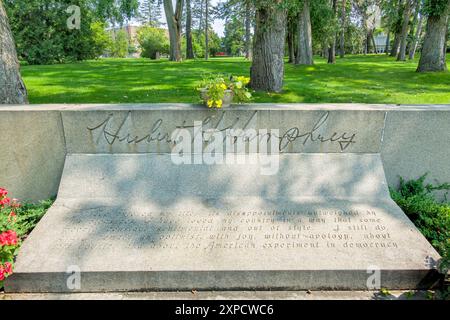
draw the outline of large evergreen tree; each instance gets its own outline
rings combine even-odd
[[[160,20],[162,16],[161,6],[162,2],[161,0],[141,0],[139,8],[139,12],[138,19],[141,24],[145,24],[154,27],[159,27],[161,24]]]
[[[244,22],[236,16],[232,16],[225,21],[225,26],[223,42],[226,52],[229,55],[235,56],[239,56],[244,52],[246,47],[245,36],[245,29]]]
[[[215,9],[215,17],[225,20],[225,28],[229,31],[225,30],[229,35],[233,34],[234,41],[244,44],[242,49],[247,59],[251,58],[251,45],[252,35],[251,31],[255,16],[254,7],[252,0],[228,0],[218,4]],[[229,37],[225,33],[226,40],[223,40],[229,43]],[[232,23],[234,26],[227,26],[228,23]],[[237,39],[237,34],[239,34],[240,39]],[[230,46],[228,43],[228,49]]]

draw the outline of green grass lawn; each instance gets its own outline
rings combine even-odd
[[[28,90],[31,103],[71,103],[176,102],[197,103],[199,99],[195,89],[204,73],[228,73],[238,75],[249,75],[250,63],[242,58],[215,58],[208,61],[200,60],[177,63],[165,60],[155,61],[144,59],[103,59],[71,64],[43,66],[22,66],[22,73]],[[418,61],[398,62],[384,55],[370,55],[368,56],[351,56],[338,60],[336,65],[328,65],[325,60],[316,57],[315,66],[297,66],[286,64],[284,92],[278,94],[256,93],[254,102],[292,102],[317,103],[321,102],[350,103],[390,103],[395,104],[450,103],[450,73],[434,73],[420,74],[415,72]]]

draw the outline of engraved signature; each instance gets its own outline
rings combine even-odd
[[[279,151],[283,152],[292,144],[299,141],[303,146],[309,143],[323,143],[338,144],[341,151],[344,151],[355,143],[356,133],[346,132],[334,132],[325,134],[321,133],[329,120],[330,112],[325,112],[318,121],[312,124],[311,128],[303,131],[298,127],[291,127],[278,137],[269,133],[265,134],[269,141],[272,137],[279,140]],[[125,123],[130,119],[132,111],[129,111],[122,121],[114,128],[114,119],[115,115],[111,113],[102,121],[96,125],[86,127],[91,132],[100,132],[104,139],[110,146],[121,142],[130,144],[134,144],[158,142],[165,142],[172,145],[176,142],[171,139],[171,133],[165,132],[162,128],[164,120],[160,118],[155,121],[149,128],[146,134],[142,135],[136,135],[129,132],[124,128]],[[214,124],[214,116],[210,116],[206,117],[201,121],[203,126],[209,126],[209,128],[214,130],[224,132],[229,129],[241,129],[245,131],[256,116],[258,111],[255,111],[245,122],[243,127],[238,128],[238,124],[242,121],[239,117],[235,118],[229,126],[223,126],[222,123],[227,111],[223,111]],[[185,129],[194,128],[194,125],[188,125],[185,119],[182,124],[176,127],[176,129]],[[261,138],[261,136],[257,135],[252,138]]]

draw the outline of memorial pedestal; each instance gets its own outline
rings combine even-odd
[[[245,164],[200,165],[174,165],[169,154],[71,154],[67,156],[57,200],[24,243],[17,260],[15,274],[7,279],[6,292],[86,292],[164,290],[356,290],[373,289],[377,286],[393,289],[429,288],[437,280],[436,263],[440,257],[389,196],[380,156],[376,154],[322,154],[283,154],[279,156],[279,171],[274,175],[265,176],[260,174],[262,164],[258,154],[245,155]],[[80,287],[72,286],[79,275]]]

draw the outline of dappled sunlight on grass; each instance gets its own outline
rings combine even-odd
[[[31,103],[113,103],[136,102],[142,103],[171,102],[197,103],[199,99],[196,89],[203,75],[209,73],[219,73],[249,76],[251,62],[241,58],[213,58],[208,61],[200,60],[192,60],[179,63],[165,60],[154,61],[146,59],[103,59],[63,65],[37,66],[22,66],[22,73],[28,89]],[[367,56],[349,56],[343,59],[337,58],[337,65],[328,65],[324,59],[316,57],[314,66],[298,66],[286,64],[284,91],[277,94],[255,93],[254,102],[264,102],[347,103],[351,102],[372,103],[412,104],[427,103],[450,103],[450,73],[432,73],[420,74],[415,72],[418,61],[398,62],[384,55],[369,55]]]

